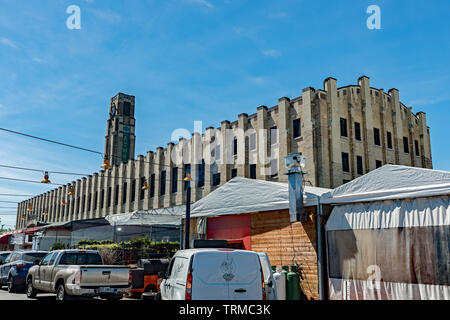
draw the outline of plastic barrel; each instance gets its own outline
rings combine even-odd
[[[296,272],[296,267],[297,266],[294,265],[290,266],[290,270],[287,274],[287,283],[286,290],[287,300],[300,300],[300,293],[299,276]]]

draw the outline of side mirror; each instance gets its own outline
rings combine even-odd
[[[267,285],[270,287],[274,286],[273,285],[272,281],[269,281]]]
[[[158,273],[158,277],[162,279],[167,279],[166,273],[162,271],[161,271],[159,272]]]
[[[34,265],[40,265],[40,261],[39,260],[35,260],[34,263]]]
[[[4,264],[3,263],[3,261],[0,261],[0,265]]]

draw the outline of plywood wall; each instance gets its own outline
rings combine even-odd
[[[272,265],[279,267],[286,265],[298,264],[301,268],[301,288],[307,299],[318,299],[318,283],[316,242],[315,207],[304,208],[310,212],[310,219],[304,223],[300,222],[290,223],[288,210],[254,213],[252,215],[251,224],[252,236],[251,234],[252,250],[255,251],[266,252],[269,256]]]

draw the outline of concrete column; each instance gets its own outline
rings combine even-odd
[[[161,196],[160,187],[161,171],[165,170],[165,167],[163,165],[163,156],[164,150],[162,147],[158,147],[156,151],[156,156],[154,160],[154,167],[155,181],[153,205],[153,208],[158,208],[162,207],[162,204],[160,200]],[[167,182],[167,174],[166,176],[166,184]]]
[[[367,76],[363,76],[358,79],[358,83],[361,89],[362,104],[363,116],[363,135],[364,141],[363,140],[364,151],[364,155],[365,171],[366,173],[376,168],[374,153],[370,151],[374,146],[374,134],[373,127],[374,129],[373,116],[373,108],[371,100],[370,91],[370,80]]]
[[[143,166],[144,174],[145,177],[149,188],[145,191],[145,195],[143,203],[143,208],[144,210],[148,210],[152,208],[154,199],[150,197],[151,187],[151,175],[153,174],[155,165],[154,164],[155,160],[154,158],[154,154],[152,151],[148,151],[144,160]]]
[[[428,132],[429,128],[427,127],[426,118],[426,114],[423,112],[418,112],[417,115],[419,119],[419,135],[420,139],[419,143],[421,150],[422,167],[425,168],[432,168],[431,150],[429,133]]]
[[[403,125],[401,115],[401,109],[399,99],[399,93],[397,89],[393,88],[388,92],[391,97],[392,105],[393,112],[392,112],[394,127],[393,137],[393,141],[395,152],[395,164],[400,164],[400,154],[403,153]]]
[[[176,151],[176,160],[177,160],[175,165],[179,168],[177,186],[177,192],[175,196],[175,204],[180,205],[185,202],[184,177],[185,179],[184,170],[186,164],[190,163],[189,145],[190,143],[184,138],[180,138],[178,144],[175,149]]]
[[[285,165],[284,161],[286,156],[291,152],[291,137],[292,133],[290,131],[291,126],[290,107],[290,99],[286,97],[283,97],[278,100],[278,125],[277,123],[279,144],[278,151],[278,182],[288,182],[288,176],[284,174],[286,172]]]
[[[341,148],[340,125],[340,119],[337,98],[337,80],[333,78],[327,78],[324,82],[325,91],[327,92],[327,102],[330,116],[329,121],[331,128],[329,141],[330,159],[330,173],[332,185],[330,187],[334,188],[342,184],[343,180],[342,159]],[[305,130],[306,133],[310,130]]]
[[[133,207],[133,211],[138,210],[142,210],[144,201],[141,200],[141,192],[144,192],[144,200],[146,195],[146,190],[142,191],[141,178],[142,177],[147,177],[148,180],[148,174],[147,176],[145,175],[144,162],[144,156],[142,155],[138,155],[135,165],[135,169],[136,189],[136,199]]]
[[[268,145],[269,141],[268,137],[270,133],[268,129],[267,118],[267,114],[268,108],[265,106],[261,106],[257,108],[257,154],[256,174],[256,178],[262,180],[269,180],[270,177],[268,168],[269,162]]]
[[[124,192],[124,183],[129,181],[123,178],[126,176],[125,165],[122,161],[118,167],[118,171],[117,175],[118,177],[119,193],[118,204],[116,213],[124,213],[125,207],[124,202],[123,204]],[[128,193],[126,196],[129,197]]]
[[[132,211],[132,205],[134,205],[134,202],[132,202],[132,192],[134,172],[134,161],[130,160],[125,165],[125,169],[124,167],[125,173],[125,177],[124,181],[127,182],[127,195],[126,202],[124,206],[124,212],[128,213]],[[136,201],[136,197],[135,200],[133,201]]]
[[[45,222],[51,220],[51,216],[52,218],[55,214],[57,206],[57,196],[55,190],[56,189],[54,189],[50,191],[50,193],[51,207],[49,211],[47,216],[42,216],[37,220]]]
[[[191,172],[191,176],[193,180],[191,183],[191,200],[194,202],[200,199],[198,185],[198,167],[202,162],[202,138],[200,132],[193,132],[190,142],[190,146],[191,150],[190,154]]]
[[[212,149],[215,147],[216,143],[211,143],[212,136],[215,136],[215,129],[212,127],[208,127],[203,137],[203,145],[204,143],[203,151],[204,149],[203,155],[205,162],[205,181],[202,196],[204,196],[210,193],[212,188],[212,180],[211,167],[215,164],[214,159],[211,155]]]
[[[227,120],[221,121],[220,140],[219,142],[220,146],[220,162],[219,166],[220,178],[220,184],[222,185],[226,183],[231,177],[231,165],[233,162],[233,144],[234,136],[232,131],[230,122]]]
[[[387,164],[387,144],[386,131],[387,133],[386,126],[386,112],[387,106],[386,101],[385,94],[383,89],[380,89],[381,102],[380,111],[380,124],[381,122],[380,131],[380,135],[382,150],[382,160],[383,164]]]
[[[171,159],[173,150],[174,150],[174,143],[171,142],[167,144],[167,147],[165,151],[165,157],[164,155],[165,165],[164,169],[166,172],[166,193],[164,197],[163,204],[164,202],[164,207],[168,207],[172,206],[172,200],[173,196],[172,191],[172,180],[174,168],[173,168]]]
[[[120,176],[119,172],[119,168],[118,166],[114,166],[114,167],[110,169],[112,178],[111,179],[112,190],[111,193],[111,204],[110,213],[113,214],[117,214],[120,207],[119,204],[119,200],[116,205],[115,199],[116,201],[116,193],[117,195],[117,199],[118,199],[120,187],[119,184],[119,179],[118,177]]]
[[[238,148],[237,153],[237,175],[241,177],[249,177],[249,167],[248,169],[249,164],[248,149],[249,149],[246,137],[246,133],[248,128],[248,116],[245,112],[238,115],[238,125],[237,148]]]
[[[354,136],[354,101],[358,98],[353,94],[353,88],[348,90],[346,105],[344,108],[347,107],[347,117],[346,115],[347,121],[348,136],[349,152],[349,163],[351,179],[357,178],[358,174],[357,175],[356,155],[354,145],[355,145]],[[361,155],[363,158],[363,164],[365,160],[365,155]],[[367,165],[363,165],[364,169]]]
[[[80,192],[79,194],[80,198],[80,202],[79,219],[84,219],[86,206],[87,190],[86,184],[87,182],[87,178],[85,177],[84,176],[81,180]]]

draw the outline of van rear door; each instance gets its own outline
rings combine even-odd
[[[228,260],[227,256],[228,252],[226,251],[208,251],[204,252],[198,252],[193,256],[192,269],[192,300],[224,300],[229,299],[229,287],[228,282],[224,276],[226,269],[226,264]]]
[[[262,283],[261,266],[258,255],[256,253],[248,251],[230,251],[228,254],[228,261],[232,264],[233,275],[228,282],[229,284],[229,288],[230,300],[262,300]]]

